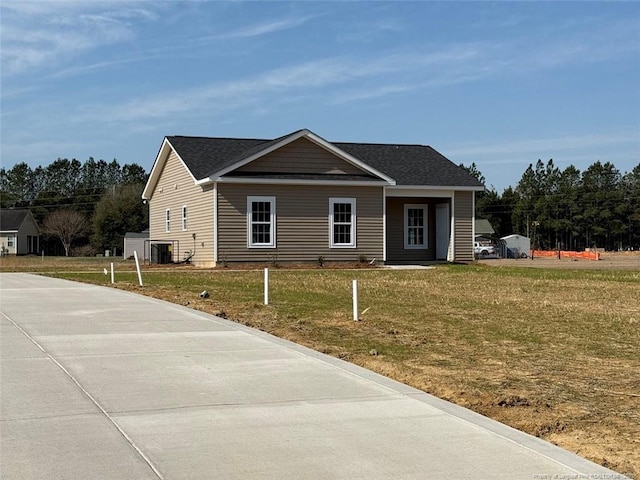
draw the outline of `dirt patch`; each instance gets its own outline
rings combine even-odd
[[[564,259],[560,260],[552,257],[537,257],[533,259],[493,259],[479,260],[478,263],[489,266],[500,267],[539,268],[590,270],[635,270],[640,271],[640,251],[632,252],[605,252],[600,255],[600,260],[572,259]]]

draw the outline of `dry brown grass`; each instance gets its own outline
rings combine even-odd
[[[640,271],[587,271],[555,269],[491,268],[484,266],[445,266],[432,270],[408,271],[370,270],[271,270],[271,306],[262,305],[261,272],[184,269],[171,272],[146,270],[144,289],[137,287],[132,273],[126,273],[118,286],[233,319],[365,367],[471,409],[571,450],[589,459],[638,479],[640,475]],[[359,278],[361,311],[370,307],[361,322],[352,322],[349,291],[351,278]],[[62,275],[105,284],[106,280],[99,273]],[[197,294],[206,288],[212,296],[201,300]]]

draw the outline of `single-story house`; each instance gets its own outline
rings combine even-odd
[[[30,210],[28,209],[0,209],[0,254],[5,255],[16,255],[37,254],[40,249],[40,230]]]
[[[429,146],[330,142],[305,129],[274,139],[223,138],[168,136],[163,140],[142,196],[149,206],[150,244],[167,251],[174,262],[188,255],[195,265],[210,266],[230,262],[314,262],[318,260],[351,262],[361,260],[395,263],[415,263],[443,260],[454,262],[473,262],[475,192],[485,188],[476,179]]]

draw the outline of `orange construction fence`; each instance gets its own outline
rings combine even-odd
[[[582,251],[584,252],[566,251],[552,251],[532,250],[530,255],[534,258],[537,257],[553,257],[563,259],[567,258],[574,259],[600,260],[600,255],[598,252]]]

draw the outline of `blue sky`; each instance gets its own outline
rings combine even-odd
[[[140,164],[149,171],[164,135],[272,138],[306,127],[330,141],[429,144],[456,163],[476,163],[490,184],[499,190],[517,183],[529,163],[551,158],[563,169],[571,163],[582,170],[595,161],[611,161],[624,173],[640,163],[640,2],[332,2],[90,1],[1,1],[1,162],[6,169],[23,160],[32,166],[47,165],[58,157],[85,160],[90,157]]]

